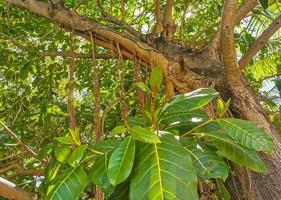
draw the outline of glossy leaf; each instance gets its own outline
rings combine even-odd
[[[161,123],[165,125],[164,130],[169,131],[171,131],[175,129],[181,134],[186,132],[197,126],[203,122],[208,120],[208,117],[206,113],[200,110],[192,110],[194,111],[183,112],[173,113],[168,115],[164,115],[160,121]]]
[[[216,90],[212,89],[205,88],[201,88],[189,93],[187,93],[184,95],[177,95],[172,98],[169,102],[164,105],[158,116],[157,121],[160,121],[161,119],[176,113],[182,113],[201,108],[210,102],[218,93]]]
[[[116,135],[125,133],[127,130],[126,126],[124,125],[118,125],[120,126],[116,126],[111,132],[112,135]]]
[[[230,99],[225,103],[222,99],[218,98],[217,101],[217,110],[219,117],[225,116],[224,115],[227,111],[230,105]]]
[[[91,176],[91,178],[94,184],[102,188],[106,188],[109,187],[110,183],[108,178],[107,176],[108,162],[109,158],[109,154],[108,153],[104,153],[106,154],[97,157],[94,164],[91,168],[90,170]]]
[[[108,166],[108,170],[107,174],[110,181],[113,186],[115,186],[127,179],[131,172],[133,166],[135,153],[135,140],[130,137],[122,141],[113,152],[110,158]]]
[[[56,159],[62,163],[66,163],[67,160],[69,155],[70,155],[71,151],[71,148],[68,146],[62,145],[64,146],[60,146],[55,149],[55,155]]]
[[[74,144],[74,142],[72,138],[68,137],[56,137],[55,140],[57,140],[59,143],[64,144],[70,144],[68,145]]]
[[[140,126],[135,126],[130,129],[131,131],[131,135],[133,139],[146,143],[160,143],[160,140],[156,134],[157,133],[155,133],[147,128],[144,128]]]
[[[220,155],[232,161],[237,164],[248,168],[254,171],[263,173],[266,172],[266,167],[264,163],[259,156],[256,151],[250,150],[246,148],[241,146],[226,135],[213,133],[193,133],[193,134],[198,136],[205,137],[209,140],[213,142],[214,146],[218,149],[219,156]]]
[[[71,200],[77,200],[81,193],[83,192],[86,187],[88,183],[87,177],[84,171],[80,167],[78,168],[71,168],[71,169],[64,172],[60,177],[55,184],[53,188],[50,192],[45,198],[45,200],[60,200],[64,199]]]
[[[58,172],[62,165],[61,163],[54,159],[55,160],[53,160],[49,163],[45,173],[45,177],[47,181],[51,181],[52,180],[56,177]]]
[[[75,130],[69,129],[71,135],[73,140],[75,143],[76,144],[79,146],[81,145],[80,136],[79,129],[75,128]]]
[[[239,144],[251,149],[258,151],[263,151],[269,153],[272,151],[274,146],[272,138],[265,132],[261,129],[257,127],[254,123],[247,121],[239,119],[232,118],[228,118],[226,119],[220,119],[216,120],[220,126],[221,126],[224,131],[224,133],[228,135],[233,139],[239,143]]]
[[[198,199],[197,188],[197,179],[195,170],[190,157],[186,151],[176,138],[172,135],[164,135],[161,139],[161,143],[157,144],[152,144],[140,143],[137,145],[136,160],[133,174],[132,175],[130,189],[130,200],[166,199],[188,200],[186,199],[194,200]]]
[[[72,152],[72,153],[69,157],[67,162],[68,162],[69,165],[73,167],[77,167],[82,159],[85,151],[87,149],[87,145],[82,145],[78,147]]]
[[[136,83],[136,86],[143,91],[148,94],[152,92],[151,91],[149,87],[144,83],[143,83],[139,82],[141,83]]]
[[[114,150],[116,147],[120,142],[119,140],[113,139],[106,139],[108,140],[103,140],[90,146],[92,150],[102,153],[106,153]]]
[[[202,142],[200,142],[193,138],[189,137],[185,137],[180,140],[183,145],[191,156],[193,164],[197,171],[198,175],[205,179],[216,178],[220,178],[224,180],[228,177],[228,167],[225,161],[216,153],[216,149],[211,147],[206,144]]]

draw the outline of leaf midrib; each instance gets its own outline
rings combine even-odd
[[[61,196],[57,193],[58,189],[60,188],[62,184],[64,184],[66,179],[72,175],[73,173],[78,167],[77,167],[73,169],[63,180],[54,191],[51,197],[49,198],[52,199],[56,193],[57,194],[58,194],[59,198]]]

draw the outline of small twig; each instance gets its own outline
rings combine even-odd
[[[94,43],[93,36],[91,32],[89,32],[90,37],[92,46],[92,61],[93,59],[92,75],[93,89],[92,91],[94,107],[93,110],[93,120],[94,130],[96,142],[97,142],[102,139],[103,134],[101,130],[101,125],[100,106],[101,98],[100,89],[100,85],[99,81],[100,77],[100,71],[98,67],[97,68],[96,57],[96,48]]]
[[[75,67],[74,50],[74,39],[72,34],[71,39],[71,45],[72,55],[71,60],[69,66],[69,76],[68,91],[67,108],[67,109],[69,116],[70,124],[69,126],[71,130],[75,131],[76,124],[75,121],[75,111],[74,102],[75,84]]]
[[[77,12],[75,11],[82,5],[88,1],[89,0],[81,0],[81,1],[74,5],[73,10],[73,11]]]
[[[24,157],[24,154],[25,156],[27,152],[25,151],[22,152],[14,154],[12,154],[3,158],[0,159],[0,163],[1,162],[17,157],[19,158]]]
[[[40,169],[26,169],[18,164],[19,163],[16,163],[0,168],[0,174],[6,173],[8,171],[15,170],[15,171],[18,175],[29,176],[40,176],[44,174],[44,170]]]
[[[279,15],[268,27],[260,36],[251,46],[242,57],[238,62],[241,69],[245,68],[246,66],[261,49],[267,44],[270,39],[281,27],[281,15]]]
[[[119,75],[120,83],[119,81],[120,91],[120,105],[123,118],[124,122],[127,127],[128,123],[127,125],[128,115],[128,109],[125,100],[124,96],[125,97],[124,80],[125,72],[123,62],[123,58],[121,52],[120,47],[118,43],[116,43],[118,52],[119,54],[119,65],[118,63],[119,69]]]
[[[10,135],[13,139],[17,141],[17,143],[23,147],[26,151],[30,153],[30,155],[35,156],[33,157],[37,157],[37,154],[26,145],[24,144],[23,143],[17,135],[2,122],[0,122],[0,123],[3,127],[6,133]]]
[[[210,119],[206,121],[193,128],[187,132],[181,135],[181,137],[182,137],[186,136],[190,134],[195,130],[211,122],[212,121],[214,120],[212,119]]]
[[[104,134],[104,126],[105,120],[107,116],[107,114],[111,109],[111,108],[119,102],[121,97],[118,98],[113,100],[111,100],[105,108],[102,116],[102,134]],[[136,88],[134,87],[133,87],[129,89],[124,96],[124,98],[125,98],[129,97],[128,93],[129,94]]]
[[[101,13],[102,17],[110,22],[111,22],[122,27],[133,35],[137,37],[137,38],[141,38],[141,33],[136,30],[128,25],[129,24],[124,23],[123,21],[116,18],[109,13],[105,11],[102,5],[102,4],[101,0],[97,0],[97,3],[101,11]]]

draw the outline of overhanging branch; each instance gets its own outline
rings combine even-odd
[[[251,46],[242,57],[239,61],[240,68],[244,68],[260,50],[267,44],[270,39],[281,27],[281,15],[279,15],[270,25],[261,35]]]
[[[79,15],[79,14],[68,9],[63,7],[54,7],[45,3],[41,1],[35,0],[5,0],[8,4],[23,8],[39,16],[41,16],[59,25],[68,31],[72,31],[90,41],[90,37],[89,32],[92,33],[95,44],[112,50],[116,52],[118,51],[116,47],[116,41],[120,46],[120,50],[124,57],[126,57],[132,61],[136,60],[140,60],[143,65],[148,66],[160,66],[166,78],[168,74],[167,68],[168,64],[168,60],[159,52],[153,48],[149,45],[143,42],[139,39],[131,35],[124,33],[120,33],[98,23],[84,16]]]
[[[240,70],[237,62],[235,46],[234,35],[234,31],[236,14],[237,0],[225,0],[224,5],[222,16],[220,35],[220,42],[221,52],[225,69],[227,79],[231,82],[235,81],[236,78],[241,76],[241,70]]]
[[[256,6],[257,6],[258,2],[258,0],[247,0],[238,10],[236,15],[235,24],[238,24],[242,19],[246,17],[249,12]]]

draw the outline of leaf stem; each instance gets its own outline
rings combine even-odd
[[[212,121],[214,120],[212,119],[210,119],[206,121],[193,128],[187,132],[180,136],[182,137],[186,136],[190,134],[195,130],[211,122]]]

